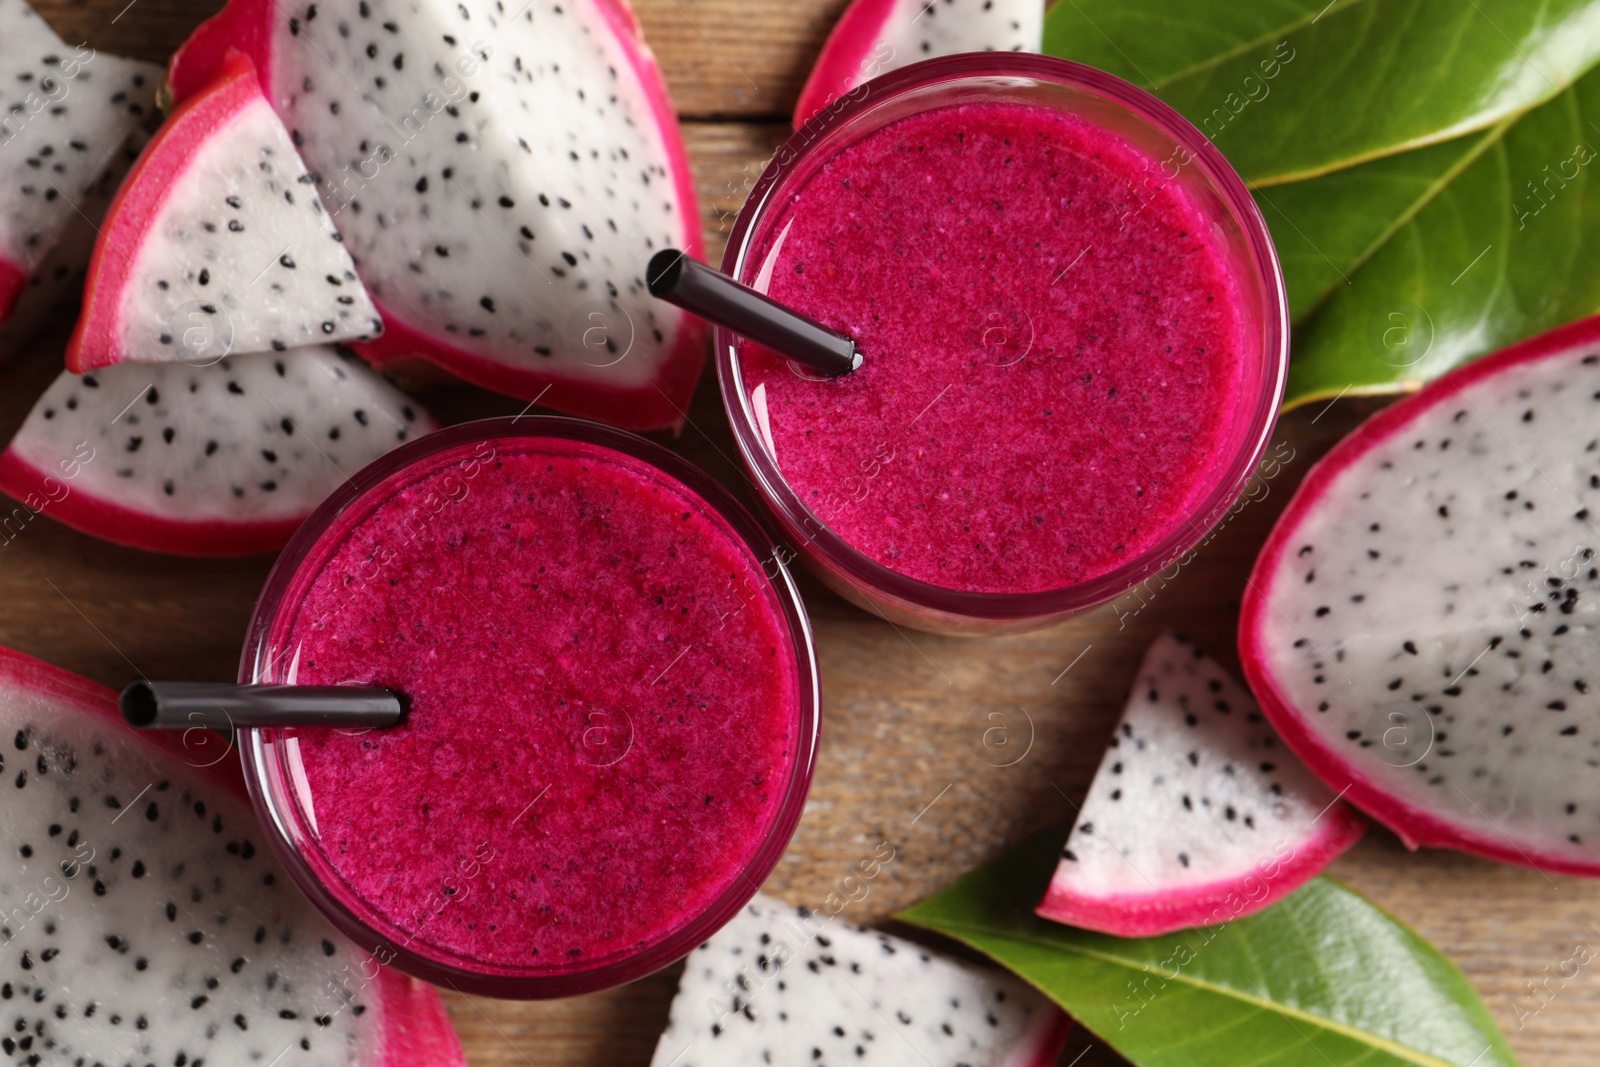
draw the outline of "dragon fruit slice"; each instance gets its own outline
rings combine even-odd
[[[301,897],[264,846],[233,758],[220,744],[190,746],[146,740],[119,723],[113,692],[8,649],[0,649],[0,759],[7,797],[0,824],[9,860],[0,874],[0,989],[8,1023],[0,1040],[7,1061],[47,1067],[99,1064],[265,1064],[459,1067],[466,1061],[435,990],[386,969],[338,933]]]
[[[1450,847],[1545,870],[1600,876],[1600,501],[1600,317],[1564,327],[1470,364],[1368,420],[1312,470],[1274,529],[1255,567],[1242,606],[1240,649],[1248,681],[1285,740],[1324,779],[1411,844]]]
[[[649,297],[642,274],[652,252],[673,245],[698,255],[703,246],[689,167],[662,79],[623,0],[544,0],[508,5],[482,0],[232,0],[174,56],[169,81],[180,98],[212,81],[229,46],[248,50],[261,72],[268,96],[295,140],[385,322],[385,334],[359,350],[374,361],[421,355],[482,386],[638,430],[681,424],[705,352],[704,325]]]
[[[1043,0],[853,0],[828,38],[799,97],[794,114],[794,124],[797,128],[836,100],[876,76],[919,61],[957,53],[983,51],[1040,51],[1045,7]]]
[[[436,426],[429,415],[363,363],[324,346],[231,357],[210,366],[124,363],[80,376],[65,372],[45,391],[0,460],[0,488],[29,507],[93,536],[151,551],[208,556],[242,555],[279,549],[314,507],[351,474],[399,444]]]
[[[24,0],[0,0],[0,70],[5,71],[0,97],[0,209],[0,319],[4,318],[68,225],[78,216],[78,207],[122,145],[152,111],[162,71],[154,65],[98,53],[87,45],[68,46]]]
[[[136,130],[113,157],[105,170],[77,205],[78,210],[44,259],[32,271],[9,316],[0,325],[0,360],[10,359],[26,348],[36,335],[56,322],[76,322],[82,289],[99,228],[112,199],[148,139],[142,130]]]
[[[818,1064],[1037,1067],[1055,1063],[1070,1025],[1064,1013],[1029,986],[1003,972],[968,967],[907,941],[861,927],[830,922],[816,913],[760,895],[689,958],[651,1067],[742,1067],[759,1063],[775,1067],[814,1067]]]
[[[1300,887],[1361,836],[1366,826],[1296,760],[1273,733],[1247,691],[1199,649],[1177,636],[1165,633],[1147,651],[1123,715],[1084,802],[1038,914],[1046,918],[1118,936],[1154,936],[1196,926],[1225,923],[1263,909]]]
[[[109,211],[91,264],[84,311],[67,352],[67,368],[80,373],[124,360],[210,362],[228,354],[275,351],[324,342],[370,339],[382,331],[377,313],[285,129],[263,95],[254,67],[242,53],[232,52],[206,92],[188,99],[173,113],[140,158]]]

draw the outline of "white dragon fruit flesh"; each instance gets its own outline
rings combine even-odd
[[[220,742],[189,746],[136,735],[119,721],[115,693],[20,654],[0,648],[0,785],[7,797],[0,815],[0,843],[9,858],[0,871],[0,1046],[6,1061],[38,1067],[138,1064],[226,1067],[251,1063],[284,1067],[460,1067],[466,1062],[435,990],[386,969],[328,925],[299,893],[267,849],[238,774],[238,760]]]
[[[997,1067],[1043,1067],[1056,1061],[1070,1025],[1061,1011],[1035,990],[1004,972],[967,966],[901,939],[758,896],[715,935],[690,955],[651,1067],[814,1067],[831,1064]]]
[[[793,117],[797,127],[875,76],[924,60],[965,52],[995,51],[1038,52],[1042,44],[1045,0],[853,0],[828,38],[799,97]]]
[[[1152,644],[1140,667],[1124,713],[1079,812],[1039,913],[1046,918],[1123,937],[1155,936],[1190,927],[1223,924],[1265,908],[1301,886],[1360,837],[1365,826],[1289,752],[1273,732],[1247,691],[1195,645],[1168,633]]]
[[[122,363],[80,376],[66,371],[45,391],[0,459],[0,487],[31,514],[43,514],[97,537],[140,548],[189,555],[241,555],[278,549],[322,500],[368,462],[436,426],[431,416],[365,364],[326,346],[230,357],[212,365]]]
[[[701,252],[701,232],[688,164],[658,70],[623,0],[538,0],[514,6],[486,0],[232,0],[223,12],[201,27],[174,59],[171,82],[180,99],[195,94],[215,78],[229,47],[249,47],[271,102],[293,137],[385,323],[384,336],[358,349],[374,361],[421,355],[485,387],[636,429],[680,424],[705,353],[704,325],[649,296],[642,274],[652,253],[668,246]]]
[[[99,229],[115,194],[149,137],[137,129],[113,156],[105,170],[77,205],[79,209],[48,253],[32,271],[9,316],[0,323],[0,360],[11,359],[29,347],[36,336],[56,323],[75,323],[84,283]]]
[[[173,112],[138,160],[104,220],[87,282],[84,311],[67,352],[67,367],[80,373],[123,361],[210,363],[224,356],[370,338],[382,331],[376,312],[288,134],[262,93],[256,72],[244,54],[231,53],[216,80]]]
[[[1414,845],[1451,847],[1545,870],[1600,876],[1600,381],[1600,318],[1545,334],[1464,367],[1370,419],[1310,472],[1262,550],[1243,602],[1239,648],[1251,687],[1285,739],[1321,778]]]
[[[98,53],[86,44],[68,45],[24,0],[0,0],[0,147],[0,320],[6,316],[52,248],[79,214],[79,202],[93,195],[94,185],[132,133],[154,112],[155,95],[163,74],[156,65]]]

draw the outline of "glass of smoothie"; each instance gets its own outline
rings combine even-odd
[[[239,731],[247,779],[272,841],[296,882],[331,920],[379,961],[456,990],[508,998],[562,997],[624,983],[675,961],[703,941],[755,894],[792,837],[812,777],[821,697],[809,625],[783,556],[758,522],[712,479],[668,451],[623,432],[570,419],[522,417],[457,425],[402,447],[357,474],[308,521],[278,560],[255,611],[239,672],[241,683],[382,685],[400,692],[407,709],[402,725],[384,729],[263,729]]]
[[[722,265],[724,272],[855,340],[866,361],[856,372],[827,380],[721,328],[715,342],[722,396],[745,463],[784,540],[823,581],[850,600],[897,622],[948,633],[1030,630],[1105,602],[1183,563],[1239,497],[1271,437],[1288,359],[1288,306],[1268,228],[1244,185],[1203,133],[1148,93],[1095,69],[1042,56],[987,52],[930,60],[875,79],[837,101],[780,148],[737,217]]]

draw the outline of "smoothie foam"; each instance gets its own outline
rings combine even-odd
[[[800,728],[793,648],[781,608],[751,548],[693,491],[639,460],[583,442],[523,437],[459,446],[408,468],[335,521],[297,571],[273,630],[279,673],[306,685],[361,681],[392,686],[411,699],[405,725],[372,732],[305,731],[292,741],[304,770],[299,799],[318,841],[301,852],[346,908],[376,928],[397,931],[401,946],[434,959],[464,958],[477,967],[561,972],[658,943],[736,883],[774,821],[794,771]]]
[[[1171,168],[1114,133],[1058,108],[990,100],[939,107],[890,123],[845,147],[772,212],[752,264],[771,296],[855,337],[866,359],[863,369],[831,382],[808,381],[768,351],[745,345],[741,373],[780,471],[803,503],[849,545],[898,573],[949,589],[1013,594],[1059,589],[1105,574],[1171,534],[1225,475],[1234,405],[1246,390],[1240,303],[1222,241]]]

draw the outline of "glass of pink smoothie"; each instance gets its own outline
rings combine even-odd
[[[409,710],[402,725],[384,730],[242,730],[246,778],[272,840],[297,883],[333,922],[380,961],[457,990],[510,998],[566,996],[624,983],[677,960],[716,930],[759,889],[791,838],[812,777],[821,697],[808,622],[782,555],[757,522],[715,481],[669,452],[626,433],[570,419],[528,417],[457,425],[400,448],[356,475],[303,526],[274,568],[253,619],[240,670],[241,682],[384,685],[403,693]]]
[[[1243,183],[1202,133],[1148,93],[1094,69],[1041,56],[986,52],[924,62],[874,80],[834,103],[779,149],[738,216],[723,261],[723,271],[857,340],[866,362],[857,372],[826,381],[723,329],[715,337],[722,396],[747,468],[786,543],[831,587],[859,605],[911,626],[953,633],[1028,630],[1105,602],[1182,564],[1239,497],[1268,442],[1281,398],[1288,354],[1288,307],[1268,230]]]

